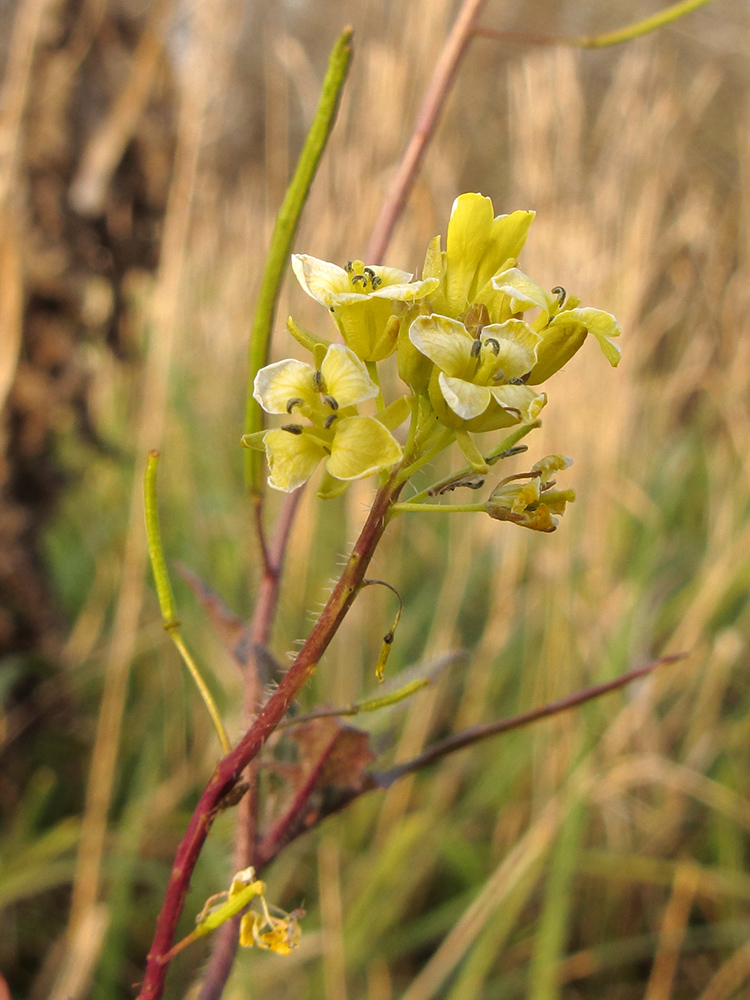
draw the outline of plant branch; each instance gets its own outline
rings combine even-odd
[[[627,685],[647,675],[659,667],[679,661],[687,657],[686,652],[665,656],[629,671],[607,682],[586,688],[546,705],[512,717],[468,728],[452,735],[434,744],[412,759],[383,772],[379,772],[375,777],[378,787],[386,788],[399,778],[433,764],[445,756],[489,738],[569,710]]]
[[[207,685],[197,665],[193,659],[182,637],[172,588],[166,564],[161,535],[157,501],[156,480],[159,457],[159,451],[151,450],[148,456],[144,480],[144,503],[147,546],[164,628],[180,654],[198,689],[216,730],[223,754],[229,753],[231,748],[219,711]]]
[[[562,36],[530,31],[494,29],[478,26],[473,31],[474,35],[502,41],[516,42],[539,45],[555,45],[587,49],[597,49],[622,43],[643,36],[664,26],[690,13],[709,2],[709,0],[681,0],[650,17],[614,31],[600,35],[590,36]]]
[[[395,225],[403,210],[407,199],[418,173],[428,145],[434,131],[462,58],[475,30],[476,19],[487,0],[464,0],[451,32],[440,55],[426,93],[410,140],[401,162],[395,181],[381,208],[366,253],[368,264],[381,264]]]
[[[259,845],[256,854],[256,867],[259,872],[275,859],[281,850],[303,833],[307,832],[332,814],[340,811],[362,795],[374,790],[384,790],[399,779],[433,764],[452,753],[487,739],[569,710],[620,688],[647,675],[659,667],[684,659],[688,654],[681,653],[663,657],[627,672],[608,682],[581,690],[540,708],[491,723],[466,729],[434,744],[412,759],[387,770],[369,772],[370,779],[336,797],[328,807],[319,811],[312,826],[290,828],[281,821],[270,831]],[[296,799],[287,815],[290,823],[301,807]]]

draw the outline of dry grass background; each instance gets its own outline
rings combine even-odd
[[[407,606],[391,661],[394,670],[462,645],[472,656],[406,708],[372,725],[391,734],[396,759],[408,757],[440,733],[535,706],[667,651],[690,650],[689,659],[621,695],[455,756],[439,768],[366,799],[287,851],[268,875],[270,899],[308,909],[301,948],[289,958],[241,954],[226,997],[394,1000],[605,997],[609,1000],[729,1000],[750,990],[748,635],[750,560],[750,265],[748,12],[738,0],[718,0],[660,36],[596,54],[477,40],[471,49],[387,259],[417,271],[428,239],[444,229],[452,199],[463,189],[490,194],[498,211],[535,207],[538,213],[521,264],[540,284],[557,285],[619,316],[624,360],[614,373],[591,343],[550,385],[543,429],[529,439],[532,460],[553,451],[571,454],[578,498],[556,535],[539,537],[478,517],[398,519],[377,558],[377,573],[400,588]],[[146,447],[161,444],[163,521],[168,552],[192,567],[241,614],[251,610],[255,560],[238,447],[249,319],[273,216],[314,105],[328,47],[345,21],[355,26],[355,60],[337,126],[304,216],[295,248],[336,262],[361,255],[457,4],[444,1],[249,5],[223,0],[181,9],[166,52],[180,100],[177,143],[158,274],[132,270],[129,328],[143,360],[137,373],[92,343],[86,347],[95,423],[140,466]],[[130,464],[93,455],[61,431],[59,453],[77,476],[45,538],[48,561],[71,620],[61,673],[53,682],[73,706],[62,746],[79,774],[95,748],[87,798],[60,805],[60,748],[48,738],[46,757],[18,798],[0,843],[1,966],[19,997],[126,997],[138,977],[174,847],[216,753],[214,737],[163,635],[144,572],[139,502]],[[325,506],[308,494],[294,532],[274,649],[282,657],[300,635],[365,514],[370,483]],[[356,604],[304,701],[346,703],[374,687],[373,668],[391,601],[372,587]],[[484,23],[568,32],[605,31],[653,8],[629,2],[613,9],[570,3],[488,4]],[[184,588],[178,595],[188,638],[212,672],[231,734],[239,733],[241,692],[233,669]],[[230,818],[221,817],[196,873],[185,923],[229,876]],[[207,951],[197,947],[174,964],[169,996],[192,996]],[[327,317],[289,281],[278,312],[325,331]],[[275,357],[291,350],[280,321]]]

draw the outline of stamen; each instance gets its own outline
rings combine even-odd
[[[556,296],[558,300],[558,308],[561,308],[563,306],[566,299],[566,290],[561,286],[556,286],[551,289],[552,294]]]

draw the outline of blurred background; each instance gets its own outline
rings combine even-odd
[[[307,908],[301,947],[290,957],[243,952],[224,995],[233,1000],[473,1000],[574,998],[712,1000],[750,995],[748,588],[750,577],[750,63],[750,14],[743,0],[717,0],[655,36],[598,52],[478,37],[471,46],[385,262],[418,272],[429,237],[444,231],[453,197],[469,189],[492,196],[497,213],[532,207],[538,213],[520,264],[543,287],[558,285],[620,318],[624,359],[614,372],[592,342],[550,384],[544,423],[510,473],[553,451],[575,457],[564,483],[579,494],[556,534],[541,536],[476,516],[398,518],[372,571],[398,587],[407,605],[389,664],[392,673],[461,647],[471,654],[424,693],[370,723],[385,760],[405,759],[452,730],[531,708],[668,652],[689,651],[689,658],[625,692],[462,753],[382,794],[372,794],[290,847],[266,874],[273,903]],[[243,484],[241,436],[248,329],[271,227],[316,104],[329,49],[346,23],[355,26],[354,61],[337,124],[304,214],[294,249],[340,263],[362,255],[458,5],[448,0],[254,3],[245,0],[4,0],[0,5],[0,664],[0,966],[14,999],[129,998],[138,982],[176,845],[219,751],[204,711],[164,633],[145,565],[140,486],[147,449],[161,448],[161,518],[169,558],[190,567],[242,617],[252,612],[259,563]],[[282,660],[308,626],[365,514],[373,485],[364,481],[325,505],[306,492],[293,535],[272,652]],[[394,601],[382,587],[361,596],[300,702],[345,704],[376,689],[373,669]],[[481,23],[497,29],[576,35],[608,31],[655,12],[658,3],[488,0]],[[232,739],[242,732],[239,674],[187,586],[176,580],[185,636],[209,675]],[[231,876],[232,813],[217,820],[194,877],[183,928]],[[286,314],[329,337],[328,317],[291,279],[282,292],[273,359],[297,352],[283,328]],[[193,998],[211,944],[205,939],[172,963],[167,996]]]

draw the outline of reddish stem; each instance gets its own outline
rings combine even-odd
[[[237,747],[217,764],[193,814],[178,849],[159,916],[138,1000],[157,1000],[163,993],[167,964],[163,959],[171,947],[192,874],[220,801],[238,780],[244,768],[259,752],[311,675],[348,611],[385,529],[387,511],[401,490],[389,481],[377,494],[367,519],[344,570],[319,618],[290,668]]]
[[[245,723],[248,727],[258,708],[262,691],[255,648],[268,646],[277,606],[283,565],[289,537],[299,503],[304,491],[300,489],[286,496],[277,522],[270,548],[266,545],[262,516],[263,510],[262,497],[253,502],[257,534],[262,552],[264,569],[260,584],[250,629],[251,655],[245,675],[244,712]],[[215,936],[211,955],[203,980],[198,1000],[219,1000],[232,968],[238,944],[240,916],[237,916],[220,927]],[[234,859],[234,870],[239,871],[256,864],[255,849],[257,822],[257,761],[251,761],[244,770],[243,777],[250,787],[239,804],[235,830]]]

